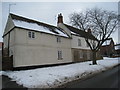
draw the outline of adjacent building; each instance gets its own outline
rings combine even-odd
[[[2,42],[0,42],[0,71],[2,68]]]
[[[0,50],[2,50],[2,43],[4,42],[0,42]]]
[[[113,47],[115,47],[115,57],[120,57],[120,44],[117,44]]]
[[[63,18],[62,14],[59,14],[58,17],[58,22],[57,26],[61,28],[66,31],[69,35],[69,37],[70,35],[72,39],[71,40],[71,46],[72,56],[72,60],[76,62],[90,60],[92,59],[92,54],[90,48],[87,43],[86,44],[85,38],[87,38],[91,40],[95,40],[97,44],[97,40],[91,33],[87,33],[90,31],[86,32],[81,30],[69,25],[63,23]],[[97,59],[100,59],[100,56],[97,52]]]
[[[109,38],[109,39],[105,41],[102,45],[100,49],[101,55],[104,56],[110,57],[114,56],[115,51],[114,42],[112,38]]]

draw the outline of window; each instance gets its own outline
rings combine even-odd
[[[87,59],[90,60],[90,51],[87,51]]]
[[[62,60],[63,59],[62,56],[62,51],[58,51],[58,60]]]
[[[88,43],[86,41],[86,46],[89,47]]]
[[[35,38],[35,34],[36,33],[32,32],[32,38]]]
[[[31,38],[31,32],[28,32],[28,37]]]
[[[31,38],[35,38],[35,32],[33,32],[29,31],[28,33],[28,37]]]
[[[83,58],[83,52],[81,51],[79,51],[79,54],[80,58]]]
[[[59,37],[57,37],[57,43],[60,43],[61,42],[61,38]]]
[[[78,46],[81,46],[81,41],[82,40],[78,39]]]

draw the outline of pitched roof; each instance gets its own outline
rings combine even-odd
[[[116,44],[115,46],[115,50],[120,50],[120,44]]]
[[[89,33],[82,30],[76,28],[68,25],[67,24],[63,24],[71,31],[71,35],[72,34],[82,37],[94,40],[97,40],[93,35]]]
[[[65,37],[69,37],[63,30],[57,27],[47,24],[34,20],[30,19],[20,16],[14,14],[10,14],[11,18],[12,18],[13,22],[14,23],[16,27],[27,29],[37,31],[51,34]]]
[[[105,41],[102,45],[102,46],[109,45],[110,45],[110,44],[112,40],[112,38],[109,38],[109,39]]]

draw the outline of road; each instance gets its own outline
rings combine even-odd
[[[81,81],[82,80],[78,80],[67,84],[61,87],[64,88],[120,88],[120,87],[117,86],[120,84],[120,77],[117,76],[120,76],[120,65],[118,66],[114,68],[98,74],[94,76],[93,76]],[[3,90],[5,88],[22,88],[22,90],[24,89],[26,90],[28,89],[24,87],[17,84],[16,83],[15,81],[11,81],[7,76],[2,76],[2,86]]]
[[[120,65],[104,72],[98,74],[90,78],[80,81],[80,80],[66,84],[64,87],[67,88],[119,88],[120,90],[119,84],[120,86],[120,77],[117,76],[120,76]]]
[[[6,76],[2,76],[2,87],[3,89],[16,88],[22,88],[20,89],[24,90],[22,89],[27,90],[27,88],[25,88],[21,85],[18,85],[15,81],[11,81],[11,79]],[[0,76],[0,78],[1,78],[1,77]]]

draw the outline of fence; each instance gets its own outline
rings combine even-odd
[[[11,56],[9,56],[8,52],[8,48],[3,48],[4,46],[2,43],[2,70],[13,70],[13,55]]]

